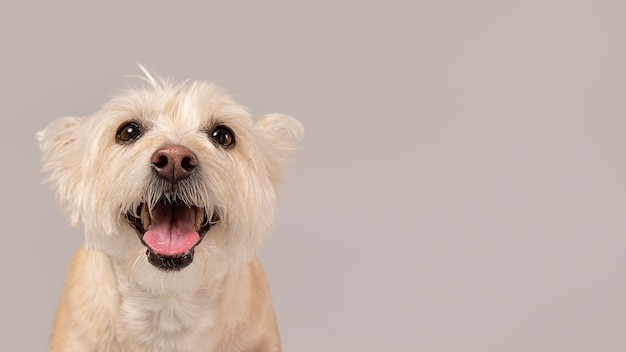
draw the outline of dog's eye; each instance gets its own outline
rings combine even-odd
[[[232,147],[235,143],[235,138],[232,130],[225,126],[218,126],[211,132],[211,136],[214,141],[218,144],[225,147]]]
[[[116,136],[116,139],[121,142],[128,142],[136,139],[141,136],[141,130],[140,125],[134,122],[129,122],[131,123],[126,123],[120,126]]]

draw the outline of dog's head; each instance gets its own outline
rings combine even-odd
[[[153,77],[146,72],[148,84],[145,88],[132,89],[108,102],[101,110],[89,118],[64,118],[52,123],[38,135],[44,155],[44,170],[49,172],[58,197],[65,205],[73,224],[85,226],[86,246],[102,251],[116,261],[138,282],[154,288],[176,289],[177,285],[192,286],[201,277],[216,277],[251,259],[269,231],[274,215],[276,191],[284,165],[295,142],[304,133],[301,124],[289,116],[274,114],[264,116],[255,124],[244,109],[219,89],[203,82],[187,82],[176,84]]]

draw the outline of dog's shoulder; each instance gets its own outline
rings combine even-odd
[[[69,273],[66,278],[65,285],[59,304],[51,337],[51,350],[70,350],[75,349],[80,346],[87,346],[97,343],[102,346],[116,347],[115,331],[116,317],[118,313],[118,305],[112,302],[119,302],[119,294],[115,287],[115,275],[109,258],[98,251],[90,251],[81,246],[76,252],[70,264]]]

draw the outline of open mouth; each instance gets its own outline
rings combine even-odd
[[[178,199],[170,200],[163,198],[151,210],[146,203],[141,203],[137,209],[136,214],[127,213],[126,217],[131,226],[135,229],[142,243],[148,248],[146,254],[150,263],[161,270],[170,271],[181,270],[193,262],[194,249],[202,240],[208,231],[219,219],[216,213],[208,216],[205,208],[188,205]]]

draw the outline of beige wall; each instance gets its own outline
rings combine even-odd
[[[43,351],[66,266],[80,239],[80,230],[68,228],[48,186],[40,186],[39,155],[33,134],[59,115],[88,115],[138,73],[137,61],[164,75],[213,81],[233,94],[256,116],[269,112],[287,112],[303,121],[307,134],[290,169],[274,235],[260,253],[271,281],[285,351],[547,351],[625,351],[626,341],[626,4],[618,1],[419,1],[372,6],[358,2],[313,1],[304,6],[286,2],[200,6],[109,1],[96,6],[47,1],[44,5],[0,4],[0,97],[2,104],[0,151],[2,262],[0,351]]]

